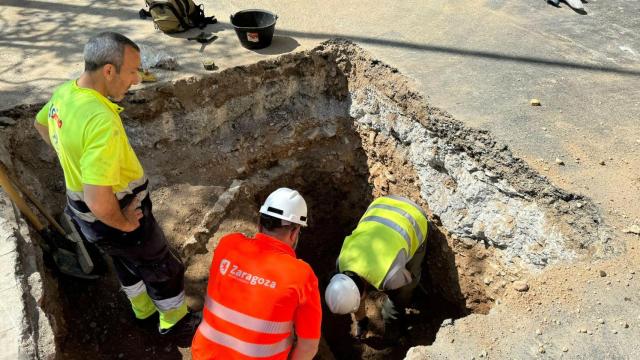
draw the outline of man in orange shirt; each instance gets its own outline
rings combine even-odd
[[[259,231],[253,239],[239,233],[223,236],[215,250],[211,268],[203,317],[192,343],[192,355],[194,360],[211,359],[312,359],[317,352],[320,338],[321,308],[317,277],[307,263],[296,258],[295,251],[301,227],[307,225],[307,204],[297,191],[281,187],[271,194],[260,209]]]

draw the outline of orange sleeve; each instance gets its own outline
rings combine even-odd
[[[298,337],[308,339],[319,339],[321,334],[322,311],[317,277],[309,267],[307,281],[303,284],[300,290],[300,302],[295,314],[294,320],[295,330]]]

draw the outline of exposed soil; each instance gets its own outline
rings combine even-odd
[[[286,186],[298,189],[308,202],[310,227],[303,231],[297,254],[311,264],[319,278],[322,293],[335,267],[335,261],[344,237],[349,234],[372,199],[383,194],[399,194],[417,201],[428,213],[432,224],[420,290],[416,291],[406,327],[409,335],[393,347],[379,341],[384,327],[378,314],[382,294],[374,294],[368,301],[368,314],[372,320],[365,340],[358,342],[351,339],[349,317],[332,315],[324,308],[323,333],[325,342],[318,358],[364,359],[403,358],[410,346],[433,344],[444,319],[459,319],[471,314],[488,314],[497,299],[509,295],[513,282],[566,259],[556,255],[566,250],[578,258],[596,254],[604,259],[618,248],[604,234],[597,208],[587,199],[555,188],[485,132],[468,129],[437,109],[429,108],[398,71],[372,59],[351,44],[328,44],[312,52],[287,56],[271,61],[230,69],[214,76],[161,85],[130,94],[123,117],[131,142],[151,180],[154,211],[172,246],[179,251],[187,266],[186,287],[188,306],[201,310],[212,253],[222,234],[238,231],[253,235],[258,206],[275,187]],[[59,359],[105,358],[190,358],[187,346],[160,337],[152,327],[137,326],[112,271],[95,283],[60,278],[58,293],[62,310],[58,315],[64,323],[59,332]],[[18,120],[9,139],[15,172],[56,213],[64,202],[64,184],[55,157],[30,128],[36,105],[2,113]],[[506,220],[505,233],[492,233],[480,219],[469,225],[451,226],[452,213],[436,204],[446,194],[454,204],[464,194],[467,207],[485,206],[501,220],[525,206],[539,212],[543,242],[521,245],[508,242],[523,234],[509,234],[512,228],[537,231],[536,227],[517,226],[530,218],[518,215]],[[435,146],[417,154],[414,145],[427,140]],[[466,212],[459,214],[459,224],[465,224]],[[467,184],[478,193],[465,194]]]

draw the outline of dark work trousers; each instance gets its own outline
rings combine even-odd
[[[184,277],[185,267],[183,263],[168,245],[164,233],[153,216],[151,200],[148,195],[141,203],[141,209],[144,215],[140,220],[140,227],[132,232],[123,232],[98,221],[92,223],[84,221],[76,217],[70,209],[65,210],[80,226],[83,235],[106,253],[111,256],[118,278],[123,286],[131,286],[142,280],[152,300],[161,300],[171,298],[180,294],[184,288]]]

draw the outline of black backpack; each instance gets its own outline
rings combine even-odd
[[[201,29],[205,27],[209,24],[213,24],[217,22],[215,16],[205,17],[203,5],[197,5],[191,0],[145,0],[149,10],[141,9],[139,15],[144,19],[148,17],[152,18],[156,27],[160,30],[166,33],[173,33],[182,32],[197,27]]]

